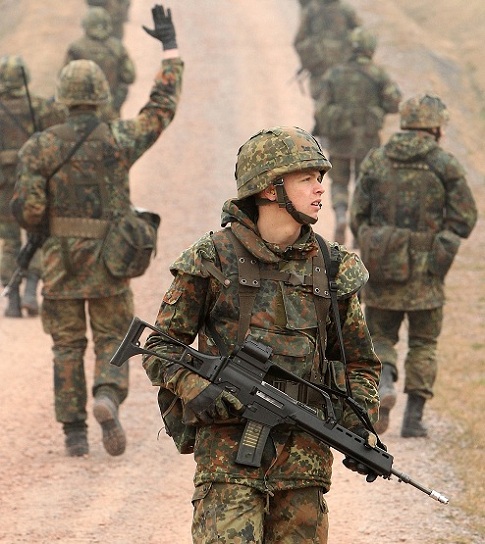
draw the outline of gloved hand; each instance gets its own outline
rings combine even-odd
[[[350,457],[345,457],[343,461],[344,466],[349,469],[363,475],[366,475],[366,481],[370,483],[376,480],[378,476],[375,472],[371,471],[368,467],[361,463]],[[364,439],[369,447],[372,448],[376,447],[377,443],[377,437],[372,433],[363,427],[359,427],[350,430]],[[387,451],[385,445],[383,445],[385,450]]]
[[[244,410],[244,406],[235,396],[194,373],[189,371],[184,371],[178,379],[175,389],[176,394],[182,399],[184,409],[183,422],[190,425],[205,424],[210,424],[216,421],[227,420],[232,418]]]
[[[152,10],[152,15],[155,28],[152,30],[143,25],[143,28],[148,34],[162,43],[163,50],[176,49],[177,47],[175,29],[172,20],[170,8],[165,12],[163,5],[156,5]]]

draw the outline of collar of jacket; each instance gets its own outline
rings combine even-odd
[[[261,262],[270,263],[276,263],[282,260],[302,260],[313,256],[318,251],[318,246],[312,228],[306,225],[302,226],[301,235],[299,239],[292,245],[284,249],[275,244],[264,241],[259,234],[254,218],[250,217],[243,201],[232,199],[225,202],[222,214],[222,227],[230,223],[234,234],[247,250]]]

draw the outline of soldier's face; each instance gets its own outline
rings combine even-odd
[[[284,186],[287,194],[294,206],[296,210],[316,219],[321,207],[321,198],[325,190],[322,184],[322,174],[317,170],[305,170],[284,175]]]

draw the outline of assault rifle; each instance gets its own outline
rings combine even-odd
[[[242,417],[247,421],[236,458],[237,463],[255,467],[260,466],[263,449],[271,429],[280,424],[290,424],[308,433],[316,439],[360,463],[379,476],[389,480],[393,474],[401,482],[408,483],[443,504],[448,504],[448,498],[436,491],[425,487],[405,474],[393,469],[393,457],[385,449],[382,443],[373,447],[363,438],[337,423],[330,396],[325,390],[283,369],[271,361],[272,349],[249,338],[229,356],[222,357],[206,355],[171,337],[158,328],[135,317],[124,339],[110,361],[114,366],[121,366],[131,357],[140,354],[148,354],[181,365],[226,390],[238,398],[245,407]],[[294,399],[269,383],[270,379],[287,380],[300,384],[316,391],[322,398],[323,411],[314,409]],[[152,350],[141,348],[140,338],[146,327],[155,331],[171,344],[183,348],[178,358],[168,359]]]
[[[26,244],[21,248],[16,260],[18,265],[11,277],[8,283],[4,288],[1,294],[3,296],[8,296],[12,288],[13,287],[20,284],[22,278],[27,271],[30,263],[36,251],[41,248],[47,238],[47,234],[33,233],[28,234],[28,235]]]

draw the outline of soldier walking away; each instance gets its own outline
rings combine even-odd
[[[30,94],[28,87],[30,78],[29,71],[21,56],[9,55],[0,58],[0,238],[4,239],[0,265],[0,277],[3,287],[8,284],[17,267],[16,260],[22,245],[22,232],[10,211],[9,204],[14,191],[15,175],[18,159],[18,151],[33,133],[63,121],[65,117],[65,109],[45,99]],[[23,308],[29,316],[38,316],[37,286],[41,275],[40,260],[37,255],[32,261],[26,276],[25,290],[21,299],[19,282],[11,286],[8,297],[8,305],[5,311],[5,317],[21,318]]]
[[[69,45],[66,55],[64,66],[73,60],[85,59],[94,61],[102,70],[107,78],[110,89],[111,97],[110,103],[105,105],[101,111],[105,120],[110,120],[120,117],[120,110],[128,95],[128,88],[135,80],[135,66],[122,42],[112,35],[112,27],[111,16],[104,8],[94,7],[89,9],[82,22],[85,35]]]
[[[311,97],[316,101],[321,91],[321,80],[325,72],[331,67],[347,60],[351,53],[350,40],[350,31],[361,24],[360,19],[352,7],[339,0],[312,0],[310,1],[301,1],[300,24],[294,40],[294,47],[299,57],[301,66],[300,71],[306,71],[309,75],[309,85]]]
[[[111,17],[112,25],[112,35],[120,40],[123,40],[124,34],[124,24],[128,19],[129,9],[131,4],[130,0],[87,0],[87,5],[94,7],[101,7],[107,10]]]
[[[42,317],[43,329],[53,338],[55,410],[57,419],[63,426],[67,456],[81,456],[88,453],[86,414],[87,392],[83,357],[87,346],[86,332],[88,316],[94,342],[95,362],[93,391],[94,399],[93,414],[102,427],[104,448],[111,455],[120,455],[125,451],[126,437],[118,417],[118,408],[128,395],[128,367],[119,369],[109,364],[110,358],[119,344],[133,317],[133,301],[128,279],[115,277],[110,274],[101,255],[105,236],[114,219],[127,213],[130,207],[129,169],[140,156],[154,144],[173,119],[180,98],[183,64],[179,56],[170,9],[166,14],[163,6],[157,5],[152,11],[155,28],[148,33],[163,44],[163,59],[147,102],[135,118],[104,123],[98,117],[98,108],[110,99],[109,85],[100,67],[90,60],[71,61],[60,73],[55,99],[70,108],[67,122],[32,136],[20,150],[18,175],[11,206],[14,216],[23,227],[32,232],[47,231],[48,237],[42,248],[44,275]]]
[[[362,258],[370,273],[370,280],[363,290],[366,318],[376,352],[383,365],[379,390],[381,402],[379,421],[375,429],[382,433],[388,428],[390,411],[396,402],[394,383],[398,378],[396,345],[404,318],[408,323],[408,348],[404,365],[404,391],[407,395],[407,403],[401,430],[401,437],[426,437],[428,432],[422,421],[425,402],[433,396],[433,388],[437,373],[436,346],[442,328],[445,277],[459,248],[460,240],[469,236],[477,220],[476,205],[466,180],[465,171],[454,156],[441,148],[440,143],[448,117],[447,108],[438,96],[430,94],[416,95],[400,105],[401,131],[393,135],[385,145],[370,152],[362,164],[351,207],[351,230],[358,239]]]
[[[377,385],[380,369],[363,316],[357,293],[368,275],[359,258],[336,244],[322,240],[320,246],[311,227],[317,220],[324,191],[324,176],[331,166],[317,141],[300,127],[282,127],[260,130],[239,149],[236,167],[237,198],[226,201],[222,211],[222,230],[205,235],[184,252],[171,267],[174,279],[164,298],[155,324],[169,335],[189,345],[197,336],[199,350],[210,355],[228,354],[250,334],[254,340],[272,348],[274,363],[308,380],[327,384],[339,367],[338,377],[345,383],[344,369],[328,362],[340,360],[340,346],[333,313],[329,311],[330,301],[317,295],[327,292],[324,288],[313,290],[314,282],[327,281],[321,247],[325,244],[337,258],[338,311],[341,317],[344,348],[348,359],[347,374],[354,398],[374,420],[378,408]],[[166,424],[181,453],[194,453],[196,463],[192,534],[194,543],[223,541],[264,543],[311,542],[326,543],[328,530],[327,506],[324,497],[330,488],[332,460],[330,449],[305,433],[282,424],[271,429],[260,468],[236,463],[236,456],[245,424],[238,415],[243,407],[233,395],[176,363],[177,348],[156,332],[148,337],[145,347],[156,351],[160,356],[144,356],[143,365],[153,385],[160,386],[159,403]],[[277,380],[276,387],[317,408],[322,399],[310,399],[305,391],[295,392],[295,382]],[[357,417],[347,409],[339,412],[341,423],[363,436],[366,432]],[[356,470],[356,465],[347,459],[347,467]],[[189,429],[196,435],[191,441]]]
[[[380,133],[386,113],[397,113],[401,95],[398,85],[390,79],[385,69],[375,64],[372,59],[377,45],[376,36],[360,26],[351,32],[352,56],[348,61],[332,68],[324,75],[321,92],[315,108],[315,123],[314,134],[318,137],[327,139],[329,155],[333,166],[331,176],[331,197],[336,221],[334,239],[344,245],[347,225],[347,213],[349,202],[349,186],[351,178],[357,178],[361,162],[370,149],[380,145]]]

